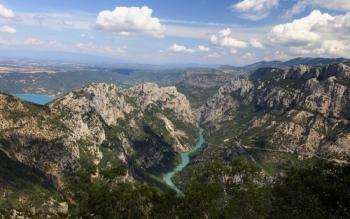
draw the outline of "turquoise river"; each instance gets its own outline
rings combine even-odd
[[[191,150],[186,152],[181,155],[181,163],[176,166],[173,170],[165,174],[163,178],[164,182],[171,188],[175,190],[176,192],[180,194],[182,193],[180,189],[176,187],[177,186],[173,183],[172,179],[175,174],[182,171],[190,162],[190,156],[194,153],[200,149],[205,142],[204,134],[204,130],[202,129],[200,129],[199,135],[199,139],[197,144]]]

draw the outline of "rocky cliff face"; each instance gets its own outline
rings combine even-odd
[[[76,170],[79,166],[76,156],[77,154],[74,147],[74,143],[67,140],[68,136],[71,135],[71,131],[63,123],[59,121],[58,115],[51,113],[49,107],[40,107],[36,105],[20,101],[14,97],[3,94],[0,94],[0,149],[11,158],[26,165],[35,167],[46,174],[50,178],[55,179],[54,182],[59,188],[60,182],[57,176]]]
[[[343,64],[334,64],[319,66],[296,66],[288,70],[273,68],[267,68],[258,70],[248,78],[234,80],[220,88],[218,93],[201,108],[201,124],[207,128],[209,140],[213,143],[222,146],[222,154],[234,148],[241,152],[242,148],[251,151],[271,152],[293,154],[303,157],[310,157],[314,156],[346,162],[349,158],[350,146],[348,141],[350,134],[349,124],[350,90],[350,67]]]
[[[209,100],[212,96],[218,92],[219,87],[224,86],[227,82],[239,77],[234,74],[226,73],[220,70],[209,70],[201,69],[199,70],[195,70],[187,71],[185,75],[185,79],[176,85],[177,89],[182,93],[186,95],[186,97],[191,101],[191,105],[195,112],[196,117],[197,121],[199,116],[199,108]]]
[[[116,154],[123,162],[136,168],[157,170],[171,166],[176,157],[177,153],[185,151],[189,149],[196,126],[190,105],[185,96],[177,92],[176,87],[161,88],[154,84],[146,84],[138,86],[125,90],[117,88],[115,85],[101,84],[91,84],[83,89],[67,94],[49,105],[51,110],[61,116],[63,122],[69,129],[74,130],[72,138],[76,141],[81,141],[92,145],[86,145],[85,150],[97,165],[104,157],[97,145],[103,145],[110,150],[115,152]]]
[[[242,78],[238,78],[228,83],[224,86],[220,87],[216,95],[208,101],[205,105],[201,107],[201,114],[200,120],[202,124],[212,123],[213,124],[217,124],[223,121],[233,119],[235,114],[239,108],[240,102],[241,100],[244,105],[252,101],[254,84],[247,79]],[[232,94],[237,94],[236,97]]]
[[[63,184],[62,179],[67,175],[74,173],[88,163],[93,163],[101,168],[112,165],[116,162],[121,162],[129,168],[129,176],[136,176],[140,173],[159,173],[170,168],[174,163],[179,153],[189,149],[191,142],[195,141],[197,129],[190,105],[185,96],[177,92],[176,88],[172,87],[162,88],[154,84],[146,84],[124,90],[113,85],[103,84],[92,84],[82,89],[69,93],[46,106],[39,106],[21,101],[11,96],[4,94],[0,94],[0,148],[9,158],[34,168],[44,173],[57,188],[61,188]]]

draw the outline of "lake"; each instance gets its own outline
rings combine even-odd
[[[44,95],[28,94],[11,94],[17,97],[22,100],[30,102],[41,105],[44,105],[49,102],[55,99],[55,96]]]

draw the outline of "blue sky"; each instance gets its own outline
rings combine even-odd
[[[0,0],[0,48],[4,51],[10,50],[14,52],[29,51],[54,51],[103,56],[117,60],[123,60],[139,63],[162,64],[179,64],[190,63],[243,65],[262,60],[282,60],[302,56],[335,57],[350,57],[350,41],[349,37],[350,29],[350,0],[335,0],[331,1],[317,0],[181,0],[174,1],[154,0],[143,1],[129,0],[26,0]]]

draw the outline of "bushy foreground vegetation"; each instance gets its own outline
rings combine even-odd
[[[238,159],[229,164],[215,162],[207,163],[205,171],[201,171],[194,174],[182,195],[178,195],[172,191],[162,191],[150,185],[135,183],[121,182],[121,177],[126,173],[122,167],[115,167],[100,173],[103,177],[98,180],[89,177],[97,171],[93,166],[72,179],[72,198],[76,203],[69,208],[73,217],[77,216],[85,218],[224,218],[350,218],[350,166],[342,166],[324,161],[303,161],[300,165],[291,167],[284,172],[275,177],[268,176],[255,164],[245,159]]]

